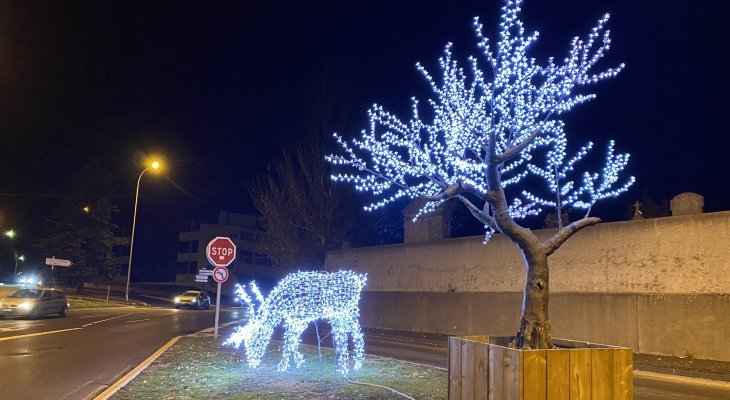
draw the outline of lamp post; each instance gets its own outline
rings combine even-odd
[[[15,275],[17,275],[18,263],[18,261],[24,261],[24,255],[20,255],[19,257],[16,253],[15,258]]]
[[[154,161],[145,168],[140,174],[138,178],[136,187],[132,226],[130,242],[130,247],[128,265],[127,280],[126,284],[125,297],[125,301],[129,301],[129,291],[131,275],[131,271],[133,250],[134,238],[136,223],[136,219],[138,202],[138,198],[141,179],[145,172],[146,172],[150,169],[156,170],[160,168],[160,161]]]

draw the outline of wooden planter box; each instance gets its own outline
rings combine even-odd
[[[545,350],[520,350],[507,347],[512,338],[501,336],[464,336],[449,338],[448,367],[449,371],[448,400],[478,400],[482,399],[497,400],[576,400],[633,399],[633,362],[632,349],[553,338],[553,343],[559,349]]]

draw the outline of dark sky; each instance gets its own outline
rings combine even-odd
[[[413,66],[419,60],[434,71],[445,42],[453,41],[459,58],[477,53],[470,19],[480,15],[490,37],[495,37],[500,3],[495,0],[438,2],[434,1],[350,1],[297,2],[185,1],[0,1],[0,160],[0,206],[4,207],[4,225],[35,233],[74,172],[94,157],[106,161],[115,175],[120,212],[116,219],[120,226],[129,225],[136,177],[143,154],[162,153],[169,161],[168,177],[176,184],[147,175],[142,181],[136,262],[156,269],[174,266],[176,232],[190,217],[213,216],[218,210],[251,211],[245,187],[253,176],[265,170],[267,161],[291,145],[301,133],[314,85],[324,79],[345,94],[341,106],[351,116],[349,136],[366,125],[365,109],[375,101],[395,111],[408,110],[410,96],[426,97],[428,88]],[[617,149],[633,154],[627,171],[638,178],[633,190],[609,206],[622,211],[646,190],[658,201],[688,190],[704,194],[707,211],[730,210],[730,141],[725,122],[729,103],[730,2],[716,0],[684,1],[526,1],[523,14],[527,27],[542,32],[534,54],[542,59],[549,55],[563,56],[573,35],[585,35],[604,11],[612,13],[613,48],[605,66],[626,62],[628,68],[618,77],[595,86],[598,100],[575,108],[566,121],[573,146],[592,139],[600,152],[609,138],[617,139]],[[26,248],[33,241],[25,235]]]

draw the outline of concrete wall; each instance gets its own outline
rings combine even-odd
[[[730,293],[730,212],[607,223],[587,228],[575,235],[550,257],[551,273],[551,292],[622,293]],[[524,266],[519,250],[503,235],[495,235],[485,247],[481,237],[454,238],[437,241],[348,249],[327,253],[326,268],[335,270],[341,267],[365,271],[369,274],[368,291],[501,292],[520,292],[524,285]],[[536,231],[539,237],[547,238],[553,232],[547,229]]]
[[[730,361],[730,286],[730,212],[716,213],[600,224],[578,233],[551,257],[551,297],[550,316],[555,336],[631,347],[638,352],[703,358]],[[441,333],[507,335],[516,333],[521,305],[521,291],[524,284],[524,266],[519,252],[509,240],[497,234],[485,247],[480,236],[428,242],[341,250],[328,253],[326,268],[330,270],[345,268],[369,273],[362,304],[362,326]],[[540,237],[548,237],[550,230],[536,231]]]

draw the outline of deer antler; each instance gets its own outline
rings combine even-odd
[[[259,301],[259,306],[257,311],[259,311],[264,302],[265,299],[255,282],[256,281],[251,281],[250,284],[251,289],[256,298],[257,301]]]

